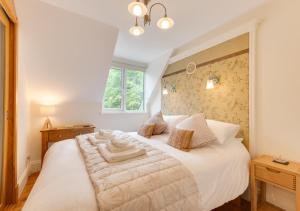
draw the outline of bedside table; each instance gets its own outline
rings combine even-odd
[[[43,159],[45,154],[48,149],[49,145],[49,143],[54,142],[58,142],[63,140],[75,138],[77,136],[83,134],[93,133],[95,128],[94,126],[76,126],[72,127],[65,127],[55,128],[43,130],[39,131],[41,132],[42,139],[41,150],[41,162],[43,162]]]
[[[263,155],[252,160],[251,165],[251,211],[257,211],[257,181],[261,181],[261,197],[260,199],[263,204],[266,200],[266,183],[270,184],[283,189],[287,190],[296,194],[296,210],[300,211],[300,163],[292,162],[290,161],[289,165],[284,165],[272,162],[273,158],[271,156]]]

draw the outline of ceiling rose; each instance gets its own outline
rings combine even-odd
[[[154,6],[160,6],[162,7],[164,11],[164,15],[157,21],[157,25],[160,29],[164,30],[168,30],[174,26],[174,20],[171,18],[167,16],[167,10],[164,4],[160,3],[155,3],[150,6],[149,4],[150,0],[143,0],[143,2],[139,1],[141,0],[137,0],[133,2],[131,2],[128,6],[128,10],[130,14],[136,17],[135,24],[134,26],[129,29],[129,31],[132,35],[136,36],[140,36],[144,33],[144,29],[140,26],[138,24],[138,18],[143,17],[144,21],[144,27],[151,24],[151,12]],[[148,5],[150,9],[148,11]]]

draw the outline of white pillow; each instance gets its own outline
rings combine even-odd
[[[175,128],[177,124],[178,124],[187,118],[188,118],[188,115],[163,115],[163,118],[165,122],[167,122],[168,127],[167,128],[165,131],[167,133],[171,132],[172,128]]]
[[[207,124],[210,129],[214,134],[217,138],[217,141],[221,144],[225,143],[228,139],[233,138],[237,135],[240,129],[240,125],[229,123],[213,120],[206,119],[207,123]]]
[[[205,115],[201,113],[192,116],[186,119],[177,125],[176,128],[181,129],[194,131],[194,133],[192,139],[191,148],[195,148],[200,147],[208,143],[212,142],[216,140],[216,138],[208,126],[205,119]]]

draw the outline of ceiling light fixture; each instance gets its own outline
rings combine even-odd
[[[141,1],[139,0],[133,2],[128,5],[128,9],[129,13],[136,17],[144,17],[144,26],[152,24],[151,23],[151,15],[152,9],[156,6],[161,6],[164,10],[164,16],[160,18],[157,22],[157,25],[160,29],[165,30],[172,28],[174,25],[174,20],[167,15],[167,10],[164,4],[160,3],[155,3],[152,5],[151,5],[149,11],[147,8],[148,4],[151,1],[149,0],[143,0],[143,2],[139,2]],[[132,29],[138,26],[137,25],[135,26],[130,28],[129,32],[134,35],[131,31],[131,29]],[[144,33],[144,31],[143,29],[143,33],[139,34],[140,35]],[[138,25],[139,29],[143,27],[139,27]]]
[[[132,35],[137,36],[139,36],[143,34],[144,33],[144,29],[140,26],[139,27],[137,19],[136,17],[136,22],[134,26],[129,29],[129,31]]]

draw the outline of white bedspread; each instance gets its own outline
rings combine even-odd
[[[157,147],[178,159],[192,172],[198,185],[202,200],[202,206],[207,210],[213,209],[241,195],[246,189],[248,185],[249,175],[248,165],[250,157],[247,151],[241,143],[237,141],[225,143],[224,145],[212,144],[203,148],[193,150],[189,152],[183,152],[165,144],[168,137],[166,135],[154,136],[149,140],[132,133],[132,135],[142,141],[146,141],[153,146]],[[87,173],[81,155],[77,146],[75,140],[66,140],[55,144],[48,150],[44,162],[43,168],[23,209],[25,211],[64,211],[69,210],[94,211],[98,210],[94,190]]]

